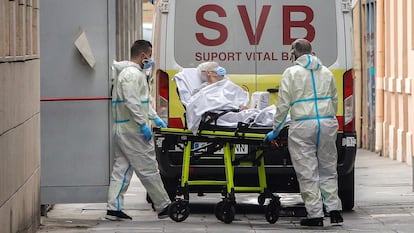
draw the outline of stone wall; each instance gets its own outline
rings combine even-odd
[[[377,23],[384,28],[376,37],[384,39],[376,46],[383,49],[383,53],[379,53],[383,58],[383,63],[378,62],[378,67],[384,66],[383,75],[378,75],[377,88],[382,97],[377,105],[383,105],[383,120],[378,122],[383,127],[382,140],[382,154],[396,160],[412,165],[413,157],[413,134],[414,130],[413,117],[414,112],[413,103],[413,85],[414,69],[412,63],[414,56],[414,49],[413,36],[414,28],[412,11],[414,8],[414,1],[383,1],[383,14],[377,15]]]
[[[40,220],[40,74],[38,28],[38,0],[0,0],[0,162],[0,232],[4,233],[27,232],[37,232]]]

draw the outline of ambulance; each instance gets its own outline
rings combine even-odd
[[[337,86],[339,103],[337,115],[339,127],[337,136],[339,191],[344,210],[351,210],[354,206],[354,165],[356,153],[356,133],[355,129],[352,12],[350,0],[194,0],[158,0],[155,5],[153,28],[153,57],[155,66],[153,74],[154,86],[153,91],[157,113],[173,128],[185,128],[185,111],[176,90],[176,84],[173,80],[174,75],[184,68],[192,68],[205,61],[215,61],[227,69],[230,79],[251,94],[258,92],[269,92],[270,104],[277,103],[277,94],[283,71],[293,63],[288,59],[291,43],[298,38],[305,38],[311,42],[315,53],[334,74]],[[299,192],[299,188],[286,145],[266,155],[266,172],[269,189],[276,193],[292,193]],[[178,142],[179,138],[159,136],[154,139],[160,171],[169,194],[174,195],[176,187],[181,177],[182,149]],[[220,166],[219,156],[214,156],[200,158],[190,167],[190,176],[214,179],[225,175]],[[236,182],[253,183],[257,177],[255,169],[235,168]],[[236,156],[246,156],[251,151],[246,145],[239,145]],[[213,187],[192,187],[191,192],[218,192]]]

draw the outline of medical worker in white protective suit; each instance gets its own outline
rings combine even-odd
[[[114,123],[114,148],[115,156],[108,194],[107,213],[106,218],[112,220],[122,220],[133,219],[122,211],[123,200],[134,171],[137,175],[152,200],[154,207],[158,214],[158,218],[163,218],[168,217],[168,207],[170,203],[169,197],[163,185],[159,172],[155,154],[151,128],[149,120],[154,120],[157,126],[166,127],[166,124],[157,115],[150,105],[149,101],[150,95],[149,86],[147,82],[147,78],[143,70],[149,68],[152,64],[152,46],[150,42],[143,40],[138,40],[131,46],[131,57],[130,61],[114,63],[115,69],[122,70],[114,81],[112,94]]]
[[[294,62],[293,66],[286,69],[282,77],[274,122],[274,129],[266,135],[265,141],[272,141],[277,137],[290,110],[291,122],[289,128],[288,147],[300,187],[301,194],[307,211],[307,218],[300,221],[301,226],[323,226],[324,206],[330,215],[331,223],[336,224],[343,222],[341,201],[338,195],[337,166],[337,153],[336,142],[338,125],[336,117],[337,109],[337,92],[334,77],[328,68],[322,65],[321,61],[313,55],[310,42],[304,39],[298,39],[292,43],[291,58]]]

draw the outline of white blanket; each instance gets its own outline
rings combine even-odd
[[[227,78],[199,89],[203,82],[201,81],[200,74],[195,68],[185,68],[175,76],[173,80],[176,82],[181,102],[182,102],[186,109],[186,115],[187,127],[195,133],[196,133],[200,124],[203,114],[210,111],[213,112],[219,110],[236,110],[240,108],[240,106],[247,106],[249,101],[249,94],[240,87],[232,82]],[[272,105],[262,110],[254,109],[249,109],[236,112],[229,112],[221,116],[216,122],[218,126],[232,127],[236,127],[239,121],[241,122],[257,126],[262,126],[273,127],[273,117],[275,113],[275,106]],[[194,93],[196,89],[198,91]]]
[[[201,85],[202,83],[199,71],[195,68],[184,68],[184,69],[175,75],[173,79],[176,83],[179,95],[181,101],[185,107],[189,104],[190,99],[193,94],[194,90],[198,89]]]
[[[246,106],[249,100],[249,94],[245,91],[239,86],[233,83],[229,79],[224,79],[220,81],[209,85],[203,88],[198,92],[191,97],[186,107],[187,127],[194,132],[196,132],[200,123],[202,115],[208,111],[221,110],[227,110],[238,109],[242,106]]]

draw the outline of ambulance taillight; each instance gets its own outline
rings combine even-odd
[[[343,131],[346,132],[354,132],[355,130],[355,120],[354,99],[354,73],[353,69],[351,69],[344,73],[343,80],[343,90],[344,106],[343,104],[344,110],[343,108],[344,114]]]
[[[157,84],[157,92],[156,96],[157,110],[158,115],[166,122],[168,122],[168,127],[173,128],[184,128],[181,118],[173,118],[169,117],[169,75],[165,72],[161,70],[157,70],[156,76]]]
[[[165,72],[161,70],[157,70],[156,74],[157,92],[156,98],[157,108],[157,112],[160,118],[161,118],[166,122],[168,122],[169,104],[168,106],[169,100],[169,89],[168,74]]]

